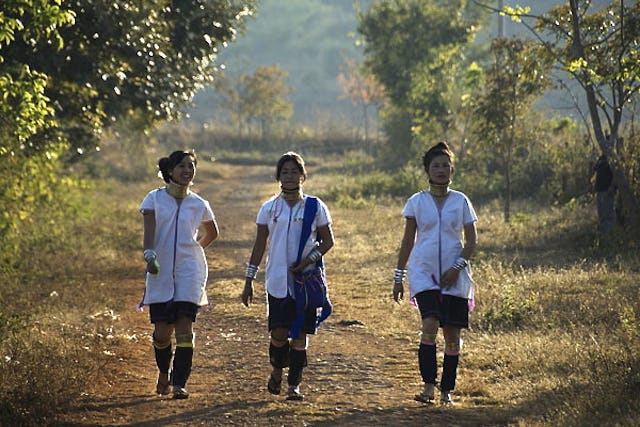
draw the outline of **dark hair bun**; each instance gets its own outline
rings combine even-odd
[[[189,156],[193,158],[194,164],[197,164],[197,158],[195,153],[193,150],[191,151],[178,150],[171,153],[170,157],[164,157],[160,158],[158,164],[160,172],[164,181],[168,183],[171,179],[170,172],[175,166],[181,162],[184,157]]]
[[[454,155],[445,141],[440,141],[429,149],[423,156],[423,165],[426,172],[428,173],[430,163],[435,157],[443,155],[448,156],[450,160],[453,164]]]

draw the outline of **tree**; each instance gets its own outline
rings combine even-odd
[[[478,135],[498,156],[504,180],[504,220],[510,222],[510,209],[512,193],[512,169],[516,150],[520,147],[517,135],[524,119],[533,102],[550,84],[546,76],[551,62],[540,62],[536,51],[537,45],[522,40],[498,38],[492,42],[492,51],[495,56],[493,67],[487,74],[486,92],[479,101],[476,109],[478,120]]]
[[[273,123],[289,120],[293,113],[293,107],[288,95],[293,91],[286,84],[287,73],[281,71],[279,65],[275,64],[270,66],[261,66],[252,74],[242,74],[235,78],[221,75],[214,87],[221,99],[220,105],[227,111],[238,130],[238,136],[241,136],[243,128],[250,128],[251,122],[257,122],[260,127],[260,133],[262,138],[269,136]]]
[[[632,170],[624,168],[625,149],[633,151],[633,147],[625,147],[620,142],[624,137],[620,134],[624,123],[630,116],[629,109],[640,90],[640,5],[636,0],[626,4],[624,0],[612,2],[599,9],[593,8],[589,0],[570,0],[540,16],[530,15],[527,8],[505,8],[501,12],[524,24],[545,48],[545,53],[564,71],[579,84],[587,105],[590,133],[595,139],[602,154],[609,157],[615,180],[619,189],[623,208],[630,224],[636,227],[640,226],[640,189],[632,186],[633,181]]]
[[[54,197],[56,189],[74,183],[59,172],[64,166],[62,156],[68,158],[70,145],[76,153],[97,145],[101,131],[119,121],[135,120],[140,131],[159,121],[178,117],[195,92],[214,77],[216,70],[213,66],[219,46],[232,40],[253,11],[253,0],[166,0],[141,1],[73,0],[3,0],[0,4],[0,137],[0,201],[4,210],[0,218],[0,237],[7,252],[15,255],[12,236],[18,236],[21,224],[43,205],[49,208],[61,199]]]
[[[61,0],[43,0],[4,1],[0,7],[0,63],[3,67],[0,71],[0,91],[3,101],[0,105],[0,133],[3,143],[0,147],[0,156],[14,152],[40,131],[52,127],[55,123],[53,115],[54,111],[46,94],[47,75],[27,64],[12,60],[10,49],[12,45],[28,42],[32,44],[48,43],[52,45],[52,49],[62,49],[63,43],[59,32],[64,26],[73,25],[75,14],[60,7]],[[11,144],[11,139],[19,145]],[[33,149],[33,140],[30,145]]]
[[[84,149],[97,144],[100,131],[117,120],[136,118],[137,128],[145,129],[160,121],[180,117],[183,106],[189,103],[195,93],[214,78],[216,72],[215,63],[219,46],[231,41],[243,27],[245,18],[252,15],[254,0],[164,0],[144,1],[75,0],[64,4],[75,17],[75,24],[59,29],[59,39],[34,40],[25,33],[3,48],[1,53],[9,67],[16,68],[24,66],[48,76],[46,94],[55,110],[61,136],[69,139],[76,148]],[[29,7],[32,1],[4,0],[1,5],[3,12],[13,13],[17,5],[24,4],[22,21],[38,23],[40,16],[39,8]],[[37,0],[41,3],[54,3],[54,1]]]
[[[19,253],[19,236],[21,227],[43,203],[52,205],[57,201],[53,196],[54,188],[62,182],[57,169],[57,157],[66,146],[65,141],[51,140],[38,136],[57,125],[54,115],[54,110],[46,93],[48,81],[47,75],[27,64],[13,61],[9,51],[14,44],[27,41],[32,44],[50,43],[55,50],[62,47],[60,31],[65,26],[74,24],[74,13],[61,7],[61,0],[38,0],[10,1],[6,0],[0,6],[0,92],[2,99],[0,103],[0,199],[3,209],[0,219],[0,240],[4,253],[1,268],[6,268]]]
[[[377,1],[365,12],[359,12],[359,23],[358,30],[364,39],[365,66],[385,88],[390,103],[396,112],[394,116],[407,115],[414,135],[422,133],[432,125],[447,119],[446,101],[442,96],[442,81],[453,81],[452,70],[456,70],[455,63],[462,60],[462,47],[471,41],[474,34],[473,18],[468,12],[467,1],[461,0],[444,3],[436,0],[395,0],[391,1]],[[411,156],[411,141],[396,140],[397,151],[404,152],[407,159]]]
[[[246,107],[245,111],[249,120],[253,120],[259,122],[262,139],[270,134],[272,125],[279,121],[286,121],[293,115],[293,108],[288,96],[292,90],[286,84],[286,79],[287,73],[280,70],[280,67],[276,64],[269,66],[260,66],[254,73],[246,79],[245,94],[246,98],[244,103]]]
[[[246,81],[248,77],[245,73],[236,78],[230,77],[225,73],[221,73],[215,81],[213,88],[220,98],[220,107],[228,114],[232,124],[236,129],[238,138],[242,138],[243,130],[247,125],[246,108],[245,101],[246,97],[245,92]]]
[[[364,123],[364,138],[367,151],[370,152],[369,137],[369,117],[368,110],[370,106],[379,109],[384,103],[385,98],[384,91],[384,86],[380,84],[374,75],[364,72],[361,67],[357,65],[356,60],[349,58],[344,58],[344,64],[340,68],[340,72],[338,79],[342,89],[342,97],[350,99],[353,105],[362,108],[363,119]]]

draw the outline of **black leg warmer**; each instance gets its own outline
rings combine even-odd
[[[456,380],[457,374],[457,370],[459,359],[459,355],[446,355],[445,353],[444,357],[443,372],[441,386],[442,390],[450,391],[455,389]]]
[[[173,364],[172,383],[175,386],[184,388],[191,372],[193,356],[193,347],[176,347]]]
[[[285,345],[281,347],[277,347],[272,343],[270,343],[269,352],[270,364],[275,368],[281,369],[289,366],[289,358],[290,346],[287,340]]]
[[[289,358],[290,360],[290,364],[287,381],[289,386],[297,386],[301,383],[302,379],[302,373],[303,367],[307,366],[307,354],[306,350],[299,350],[291,349]]]
[[[429,384],[436,384],[437,372],[436,345],[426,344],[421,343],[418,351],[419,369],[424,383]]]
[[[170,343],[167,347],[163,348],[159,348],[154,345],[155,358],[157,366],[160,372],[165,374],[169,372],[172,354],[172,348]]]

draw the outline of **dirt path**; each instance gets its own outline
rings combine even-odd
[[[114,344],[112,362],[106,365],[74,413],[68,414],[68,426],[127,426],[192,425],[291,426],[314,425],[322,426],[419,425],[486,425],[487,411],[495,413],[493,419],[505,418],[501,410],[485,406],[468,398],[458,396],[458,403],[452,408],[422,405],[411,400],[419,385],[415,364],[415,345],[399,338],[378,335],[366,325],[366,313],[359,313],[359,319],[345,318],[340,310],[340,288],[349,281],[342,280],[331,288],[336,311],[312,339],[309,352],[309,367],[305,370],[302,390],[305,395],[304,402],[286,402],[283,396],[272,396],[265,390],[269,369],[267,354],[268,344],[263,287],[259,276],[254,305],[248,310],[238,302],[243,285],[243,274],[255,233],[255,215],[261,202],[276,187],[270,180],[271,168],[217,165],[215,174],[206,167],[199,171],[197,191],[210,199],[221,227],[221,237],[207,251],[211,270],[209,288],[212,309],[200,315],[196,324],[196,346],[193,371],[187,387],[192,396],[184,401],[157,397],[154,393],[156,373],[153,358],[147,313],[137,313],[132,308],[139,300],[141,283],[138,253],[132,253],[123,270],[125,278],[108,284],[122,299],[122,307],[116,311],[115,328],[121,338]]]

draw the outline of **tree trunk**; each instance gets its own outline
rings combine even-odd
[[[625,218],[625,226],[632,228],[640,228],[640,204],[627,177],[616,159],[615,148],[615,143],[617,139],[618,126],[620,122],[618,114],[608,137],[603,131],[602,124],[598,110],[598,102],[594,87],[590,80],[586,79],[584,87],[591,119],[591,123],[594,134],[603,154],[609,158],[611,167],[621,200]],[[586,58],[580,30],[580,20],[581,18],[577,0],[570,0],[570,4],[574,33],[573,43],[572,48],[575,59],[582,58]]]

